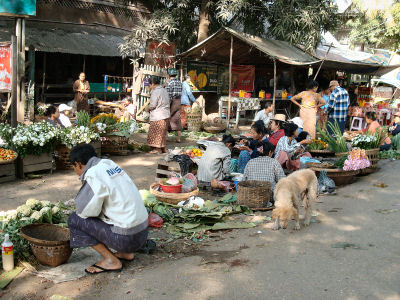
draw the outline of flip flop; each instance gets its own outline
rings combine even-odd
[[[91,266],[101,270],[101,272],[90,272],[86,269],[85,268],[85,272],[91,275],[107,272],[121,272],[123,268],[122,267],[118,269],[106,269],[101,267],[96,264],[94,264]]]

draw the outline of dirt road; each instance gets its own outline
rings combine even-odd
[[[139,255],[135,261],[127,264],[122,274],[103,274],[86,277],[78,281],[54,284],[24,272],[6,289],[4,297],[15,299],[45,299],[54,294],[59,294],[77,299],[311,299],[349,299],[353,300],[376,299],[400,299],[400,228],[399,224],[400,210],[400,188],[398,176],[400,161],[380,161],[380,172],[361,178],[356,182],[339,189],[336,196],[321,196],[314,208],[315,216],[309,228],[293,231],[293,222],[287,229],[276,232],[270,229],[271,223],[262,224],[255,228],[246,230],[233,230],[201,243],[195,251],[182,256],[158,254],[154,256]],[[2,185],[0,210],[14,208],[31,196],[54,201],[73,198],[81,183],[72,172],[58,172],[41,180],[23,181]],[[138,154],[130,157],[120,157],[115,160],[129,173],[140,188],[147,188],[155,175],[155,157],[148,154]],[[373,186],[382,182],[389,186],[384,188]]]

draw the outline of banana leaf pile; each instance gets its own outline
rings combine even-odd
[[[255,227],[257,224],[250,222],[240,222],[228,220],[228,216],[234,214],[248,214],[253,212],[248,207],[239,205],[233,203],[236,199],[236,195],[228,194],[219,201],[211,201],[209,200],[205,201],[204,206],[198,209],[189,209],[157,201],[154,196],[149,191],[141,190],[142,199],[148,211],[156,213],[168,223],[167,232],[177,236],[187,234],[191,234],[207,230],[220,230],[229,229],[248,228]]]

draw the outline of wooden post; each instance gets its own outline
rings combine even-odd
[[[12,47],[12,81],[11,102],[11,126],[13,127],[17,127],[17,92],[18,79],[17,72],[18,68],[17,67],[17,56],[18,51],[17,46],[17,39],[15,35],[11,35]]]
[[[233,51],[233,37],[231,34],[231,40],[230,55],[229,74],[229,88],[228,103],[227,122],[227,128],[229,128],[230,115],[231,111],[231,101],[232,83],[232,69]]]
[[[295,93],[295,89],[294,74],[294,67],[292,64],[290,67],[290,77],[291,83],[290,92],[293,96]]]
[[[16,41],[17,54],[17,58],[16,62],[17,66],[17,102],[17,122],[24,122],[25,112],[26,97],[25,88],[25,18],[16,18],[15,27],[17,42]]]
[[[274,65],[274,79],[273,84],[274,82],[273,91],[273,108],[274,106],[273,114],[275,114],[275,110],[276,94],[276,60],[275,58],[273,59]]]
[[[45,86],[46,70],[46,61],[47,59],[46,52],[44,52],[43,57],[43,68],[42,85],[42,91],[41,100],[44,101]]]
[[[180,69],[180,80],[182,83],[184,79],[183,72],[183,60],[181,60]]]
[[[326,60],[331,48],[333,45],[333,43],[331,43],[325,55],[325,56],[322,61],[314,77],[314,79],[315,81],[318,75],[325,60]]]
[[[83,59],[83,67],[82,72],[85,73],[86,63],[86,57],[84,54]]]

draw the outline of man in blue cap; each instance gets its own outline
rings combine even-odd
[[[181,133],[182,129],[181,118],[181,104],[182,84],[177,78],[178,71],[174,68],[168,69],[169,79],[165,87],[169,95],[170,99],[170,130],[177,131],[177,138],[176,142],[181,143]]]

